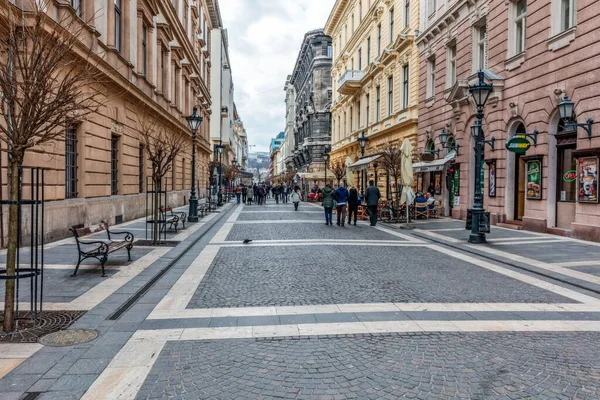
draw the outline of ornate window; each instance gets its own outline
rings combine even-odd
[[[78,194],[77,191],[77,125],[71,123],[66,130],[65,141],[65,198],[76,198]]]

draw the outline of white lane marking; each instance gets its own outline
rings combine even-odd
[[[467,255],[435,245],[429,248],[440,252],[445,255],[451,256],[478,266],[501,274],[521,281],[528,284],[541,288],[582,303],[591,304],[600,304],[600,300],[595,298],[564,287],[541,280],[528,275],[507,269],[491,263]],[[486,247],[478,247],[470,246],[484,251],[493,250]]]
[[[496,246],[509,245],[521,245],[525,244],[527,245],[532,244],[551,243],[551,244],[560,242],[564,242],[564,240],[558,239],[544,239],[542,240],[528,240],[510,241],[498,242],[492,243]]]
[[[220,308],[186,309],[173,309],[155,310],[147,319],[179,319],[227,317],[262,316],[289,315],[295,315],[374,312],[413,312],[417,311],[426,312],[502,312],[600,312],[600,305],[595,304],[563,303],[550,304],[546,303],[366,303],[364,304],[335,304],[300,306],[276,306],[254,307]]]
[[[560,267],[567,267],[588,266],[600,266],[600,261],[590,260],[586,261],[578,261],[566,262],[548,263],[548,265]]]

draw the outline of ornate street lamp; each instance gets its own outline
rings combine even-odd
[[[361,151],[361,159],[364,158],[364,153],[366,145],[369,139],[366,136],[365,138],[365,134],[364,130],[361,134],[361,136],[357,138]],[[365,179],[364,169],[361,166],[361,194],[364,195],[364,187],[366,186]]]
[[[189,203],[188,222],[198,222],[198,217],[197,213],[198,205],[198,200],[196,194],[196,180],[195,176],[196,168],[196,144],[197,132],[203,119],[202,117],[197,114],[198,108],[194,106],[192,115],[186,117],[189,127],[192,132],[192,158],[191,193]]]
[[[584,123],[578,123],[574,118],[574,103],[565,96],[561,102],[558,107],[561,120],[563,120],[564,124],[566,130],[575,129],[581,127],[586,131],[590,140],[591,140],[592,136],[592,128],[594,121],[591,117]]]
[[[325,164],[325,187],[327,184],[327,173],[329,166],[330,159],[330,155],[329,153],[330,149],[326,148],[326,152],[324,156]]]
[[[482,124],[485,104],[493,89],[492,85],[485,82],[484,77],[484,73],[480,70],[478,73],[479,82],[472,86],[468,87],[477,108],[476,120],[471,129],[471,133],[475,140],[476,149],[475,164],[475,187],[473,208],[469,211],[471,215],[470,224],[468,217],[466,229],[472,229],[469,238],[469,243],[486,243],[486,238],[485,233],[489,231],[489,214],[486,214],[483,202],[483,194],[481,186],[481,174],[483,166],[483,152],[485,144],[489,144],[493,152],[495,139],[493,136],[491,140],[485,140]]]

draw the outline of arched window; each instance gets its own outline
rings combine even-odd
[[[427,143],[426,146],[426,151],[431,154],[434,154],[435,150],[435,146],[434,141],[430,139]]]
[[[449,136],[446,145],[449,150],[449,151],[456,150],[456,140],[454,136]]]

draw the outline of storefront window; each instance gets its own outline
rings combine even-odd
[[[575,149],[575,146],[569,146],[567,147],[562,147],[558,149],[559,165],[558,200],[561,201],[573,202],[576,200],[577,186],[576,178],[577,164],[577,158],[572,154]]]

